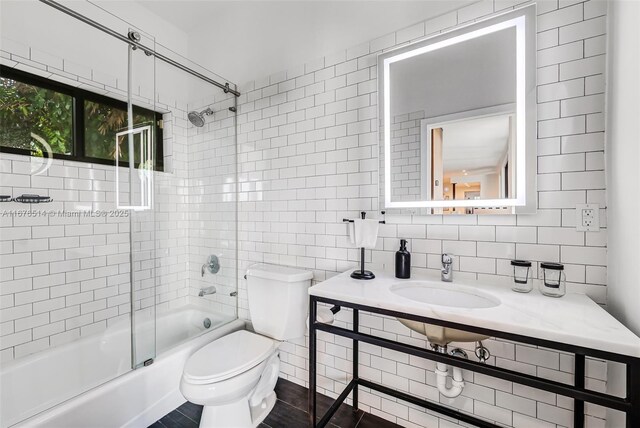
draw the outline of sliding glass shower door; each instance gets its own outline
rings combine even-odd
[[[154,178],[155,172],[162,164],[157,160],[162,154],[157,152],[162,143],[161,122],[157,115],[150,117],[138,114],[137,110],[142,106],[149,111],[155,111],[155,58],[147,51],[132,45],[127,47],[128,70],[127,87],[127,127],[116,134],[116,164],[114,168],[116,179],[116,203],[119,210],[126,210],[129,214],[130,245],[131,327],[131,347],[132,369],[151,364],[156,355],[156,253],[155,182]],[[155,51],[155,43],[154,39],[130,28],[129,38]]]
[[[3,2],[0,27],[3,63],[0,72],[0,201],[0,428],[12,426],[145,364],[155,358],[155,190],[154,175],[162,166],[161,114],[156,111],[154,58],[139,49],[130,51],[128,45],[40,2]],[[141,43],[154,48],[154,39],[142,34]],[[39,28],[46,21],[51,28]]]

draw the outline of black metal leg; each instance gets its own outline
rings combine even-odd
[[[312,295],[310,299],[309,320],[309,391],[308,395],[309,425],[311,427],[315,427],[316,421],[316,331],[315,327],[317,306],[317,301]]]
[[[585,355],[579,354],[575,354],[574,371],[574,385],[578,388],[584,388],[585,384]],[[574,399],[574,428],[584,428],[584,400]]]
[[[353,402],[353,411],[357,413],[358,407],[358,384],[357,384],[359,377],[358,371],[359,359],[359,342],[357,339],[353,339],[353,378],[356,382],[354,387],[352,396]],[[359,309],[353,309],[353,331],[357,333],[359,328]]]
[[[626,414],[626,428],[635,428],[640,427],[640,362],[635,361],[631,363],[627,363],[626,367],[627,377],[626,375],[627,400],[632,404],[629,410]]]
[[[310,427],[321,428],[327,425],[341,404],[352,393],[354,408],[358,407],[358,384],[366,387],[477,427],[498,428],[495,424],[430,401],[421,399],[410,395],[361,378],[358,372],[359,342],[367,343],[433,361],[448,364],[488,376],[509,381],[574,399],[575,407],[574,424],[576,428],[584,428],[584,403],[588,402],[614,410],[626,412],[626,428],[640,428],[640,358],[613,353],[598,349],[587,348],[492,330],[378,308],[317,296],[311,296],[310,316],[309,371],[310,375],[309,408]],[[573,353],[575,357],[574,371],[575,375],[574,385],[554,381],[505,369],[451,356],[411,345],[359,332],[359,310],[400,318],[405,318],[487,335],[561,351]],[[316,403],[316,376],[317,372],[316,341],[318,330],[353,340],[353,378],[317,423]],[[585,389],[585,374],[586,356],[613,361],[625,364],[627,369],[627,393],[625,398]],[[318,301],[333,305],[332,312],[336,313],[341,307],[353,309],[353,328],[349,329],[316,322]]]

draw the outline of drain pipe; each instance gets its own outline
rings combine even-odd
[[[461,368],[453,366],[452,369],[452,387],[446,387],[449,365],[442,363],[436,363],[435,373],[436,375],[437,387],[441,394],[448,398],[454,398],[459,396],[465,387]],[[456,348],[450,353],[453,356],[468,358],[466,354],[463,350]],[[434,350],[443,353],[447,354],[447,346],[434,345]]]

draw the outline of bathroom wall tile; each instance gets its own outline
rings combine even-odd
[[[606,33],[606,19],[604,15],[596,18],[590,19],[561,27],[559,29],[559,43],[562,44],[568,43],[593,37],[602,35]]]
[[[582,41],[578,41],[550,48],[538,51],[537,60],[537,66],[542,67],[554,64],[558,64],[583,58],[584,52],[584,45]]]
[[[561,82],[542,85],[537,87],[538,98],[538,102],[541,103],[562,99],[578,97],[584,95],[584,81],[580,79],[570,80]]]
[[[563,63],[559,65],[560,77],[560,81],[572,81],[569,79],[575,79],[588,76],[603,74],[606,66],[605,56],[603,55],[591,56],[591,57]]]
[[[593,1],[589,1],[584,4],[584,20],[589,19],[601,16],[605,16],[607,12],[607,1],[603,0],[597,0]]]
[[[593,113],[600,113],[604,111],[604,94],[595,94],[597,95],[584,96],[584,97],[562,100],[560,104],[561,115],[564,117],[569,116],[574,116]]]
[[[576,153],[572,154],[551,156],[543,156],[538,158],[538,173],[557,173],[571,171],[583,171],[585,168],[585,157],[584,153]]]
[[[582,21],[584,15],[582,3],[573,6],[556,10],[551,12],[539,14],[537,22],[537,28],[539,32],[568,25],[573,23]],[[545,4],[544,0],[541,4]]]
[[[605,189],[605,178],[604,171],[601,170],[597,171],[578,172],[562,173],[562,186],[563,190],[592,189]]]
[[[559,38],[559,28],[553,28],[542,32],[537,33],[537,45],[538,49],[545,49],[551,47],[557,46]]]
[[[396,43],[401,44],[411,40],[414,40],[424,36],[425,34],[425,26],[423,22],[421,22],[410,27],[400,30],[396,32]]]
[[[604,132],[597,132],[595,133],[563,136],[561,137],[562,147],[562,153],[580,153],[585,152],[600,151],[604,150]]]

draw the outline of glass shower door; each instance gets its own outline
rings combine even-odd
[[[131,342],[132,368],[137,368],[151,364],[156,355],[156,316],[155,285],[156,249],[154,197],[155,192],[154,183],[155,170],[159,164],[156,151],[158,126],[156,116],[146,117],[136,113],[140,107],[155,112],[155,58],[143,49],[129,46],[128,52],[127,107],[127,127],[116,135],[116,181],[118,188],[116,194],[118,208],[129,211],[130,245],[131,325]],[[132,29],[129,33],[130,38],[151,49],[155,49],[155,40]]]

